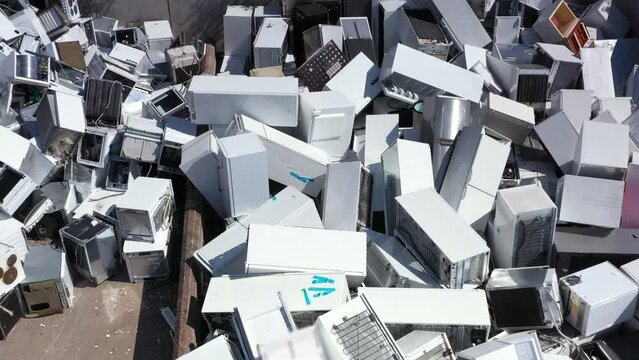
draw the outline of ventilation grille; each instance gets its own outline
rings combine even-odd
[[[362,39],[350,38],[344,40],[344,44],[345,54],[348,60],[350,61],[360,53],[363,53],[377,66],[378,63],[374,46],[372,39]]]
[[[554,210],[549,217],[539,217],[529,221],[519,221],[516,225],[515,231],[516,237],[513,249],[513,256],[512,267],[524,267],[548,265],[554,232]]]
[[[292,317],[295,323],[298,328],[303,328],[313,326],[318,317],[323,314],[320,312],[296,312],[291,314]]]
[[[398,204],[396,210],[397,212],[396,229],[401,239],[407,243],[416,253],[415,254],[422,263],[424,265],[431,269],[436,279],[441,283],[448,284],[450,279],[450,270],[446,269],[443,273],[447,274],[446,278],[442,278],[441,266],[443,265],[441,261],[445,258],[435,243],[431,240],[408,214],[403,207]]]
[[[357,222],[360,227],[369,228],[371,224],[371,216],[372,212],[371,209],[372,197],[373,179],[372,175],[368,169],[361,167],[359,188],[360,190],[358,208],[358,218]]]
[[[333,77],[347,64],[347,60],[344,55],[332,40],[324,46],[302,65],[297,69],[297,74],[311,91],[321,91],[329,80]]]
[[[520,74],[518,78],[517,93],[517,101],[525,103],[539,103],[546,102],[548,93],[548,82],[549,78],[548,74]]]
[[[384,334],[381,325],[369,311],[367,310],[349,318],[344,316],[344,322],[338,325],[332,327],[331,331],[336,337],[338,342],[343,348],[343,352],[348,359],[357,360],[396,360],[402,358],[394,350],[389,340]]]
[[[117,127],[120,118],[123,92],[123,86],[120,82],[107,80],[87,79],[85,86],[84,103],[85,101],[85,114],[87,119],[91,120],[94,125]]]
[[[366,285],[374,287],[404,287],[408,278],[400,276],[396,270],[389,263],[375,244],[369,243],[367,251],[367,272]]]
[[[66,16],[61,8],[57,5],[43,10],[37,15],[45,30],[49,35],[54,32],[64,27],[69,22]]]

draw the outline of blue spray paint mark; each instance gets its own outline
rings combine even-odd
[[[311,301],[306,290],[307,289],[302,289],[302,290],[304,297],[306,305],[310,305],[311,303]]]
[[[294,172],[290,172],[290,175],[300,181],[306,183],[310,183],[314,182],[314,179],[301,176]]]
[[[327,283],[334,284],[334,280],[326,277],[314,275],[312,279],[312,284],[318,284]]]
[[[274,201],[278,200],[277,199],[277,198],[274,194],[274,197],[273,195],[271,199]]]

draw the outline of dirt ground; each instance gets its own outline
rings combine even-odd
[[[141,359],[168,360],[172,358],[172,338],[170,329],[160,312],[160,308],[167,307],[174,308],[176,302],[177,282],[152,282],[132,284],[128,282],[125,268],[114,277],[95,288],[86,280],[75,283],[75,306],[64,313],[41,318],[21,319],[5,341],[0,342],[0,358],[19,360],[60,360],[89,359],[98,360]]]

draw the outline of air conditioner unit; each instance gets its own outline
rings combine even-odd
[[[206,76],[200,75],[192,78],[186,97],[193,122],[197,124],[229,124],[233,121],[235,114],[242,114],[254,118],[267,125],[289,127],[297,126],[298,108],[298,88],[297,79],[291,78],[275,78],[232,76]]]
[[[364,149],[363,161],[364,166],[368,168],[373,178],[373,184],[371,206],[373,212],[381,212],[384,208],[384,201],[383,194],[384,190],[383,171],[381,156],[388,148],[396,143],[399,136],[399,114],[387,114],[385,115],[367,115],[365,120]]]
[[[587,337],[633,318],[637,305],[637,298],[639,287],[621,271],[608,262],[605,262],[560,278],[560,287],[566,320],[580,332],[582,336]]]
[[[121,192],[97,188],[91,192],[83,202],[77,206],[72,215],[73,222],[79,220],[86,215],[93,216],[98,219],[113,226],[119,244],[121,244],[121,239],[120,228],[117,216],[116,206],[125,194]]]
[[[38,120],[40,131],[40,140],[47,152],[57,158],[65,159],[73,155],[78,142],[85,131],[86,125],[86,121],[84,115],[84,109],[81,97],[61,92],[47,92],[44,97],[35,113]]]
[[[381,90],[381,84],[379,81],[379,68],[366,56],[362,54],[356,56],[352,59],[336,74],[325,84],[325,90],[328,90],[340,92],[350,100],[355,106],[355,114],[359,114],[372,100],[380,94]]]
[[[105,168],[108,162],[111,143],[112,143],[116,136],[116,130],[110,129],[106,129],[95,127],[87,127],[79,144],[76,156],[76,161],[80,164],[100,168]]]
[[[124,240],[148,242],[154,242],[163,230],[170,230],[171,226],[172,217],[175,205],[172,184],[170,179],[164,179],[143,177],[139,177],[131,183],[117,206],[117,213],[121,228],[122,233]]]
[[[297,329],[295,324],[280,292],[259,298],[255,298],[252,302],[235,307],[232,319],[232,324],[237,334],[239,343],[245,359],[259,359],[258,348],[259,344],[267,343],[287,335]]]
[[[142,29],[146,35],[148,47],[147,53],[150,59],[153,64],[160,64],[166,62],[166,58],[164,55],[165,51],[171,47],[174,39],[170,24],[168,20],[160,20],[158,21],[144,21]]]
[[[179,357],[178,360],[199,360],[209,358],[213,358],[217,360],[239,360],[240,358],[236,345],[229,340],[227,336],[221,335],[201,345],[195,349]]]
[[[109,49],[113,47],[111,38],[112,34],[112,31],[118,28],[118,20],[98,15],[98,16],[93,17],[93,26],[96,38],[96,44],[100,47]]]
[[[467,99],[475,103],[479,103],[482,94],[483,84],[482,78],[478,75],[399,43],[395,48],[391,49],[385,54],[382,68],[380,74],[384,95],[413,104],[422,98],[447,92]],[[424,65],[415,68],[416,62]]]
[[[434,287],[439,287],[439,282],[432,277],[430,273],[426,270],[422,266],[411,253],[398,239],[367,229],[360,230],[366,234],[368,239],[367,256],[367,276],[363,283],[367,286],[372,287],[405,287],[418,288],[425,287],[429,288]]]
[[[123,84],[117,81],[88,78],[85,83],[84,92],[85,114],[86,118],[91,122],[97,125],[102,126],[117,127],[120,122],[122,102],[123,102]]]
[[[77,24],[86,37],[87,42],[85,47],[89,47],[96,44],[96,34],[94,22],[92,17],[87,18],[85,17],[78,17],[77,19],[73,20],[74,24]]]
[[[287,38],[289,26],[287,19],[275,18],[268,18],[263,21],[259,31],[256,36],[253,45],[255,68],[261,68],[275,66],[281,66],[284,62],[288,47]]]
[[[246,257],[246,250],[249,226],[254,223],[292,226],[323,229],[323,225],[315,206],[313,200],[292,187],[287,187],[257,208],[248,215],[239,219],[218,236],[194,253],[194,257],[204,269],[214,276],[219,276],[223,274],[243,274]]]
[[[488,235],[488,243],[491,249],[495,266],[501,268],[511,268],[548,265],[550,260],[557,217],[557,207],[539,185],[527,185],[497,191],[493,229]]]
[[[0,160],[0,209],[10,215],[13,215],[18,209],[28,198],[38,185],[24,174],[12,168]]]
[[[208,131],[183,145],[181,151],[181,158],[180,169],[213,208],[221,212],[224,206],[220,192],[220,188],[219,179],[217,175],[217,169],[219,165],[220,154],[219,141],[212,131]]]
[[[114,49],[120,45],[130,47],[137,47],[141,45],[146,46],[146,37],[140,28],[136,27],[123,27],[121,28],[114,28],[112,31],[112,38],[113,42],[111,47]],[[121,51],[126,48],[120,48]]]
[[[349,61],[355,58],[358,54],[362,53],[366,56],[377,66],[378,58],[372,36],[372,35],[367,17],[342,17],[338,20],[342,29],[343,39],[343,51],[345,56]]]
[[[511,334],[495,339],[483,344],[462,351],[457,354],[458,360],[498,360],[502,359],[519,360],[545,360],[546,356],[542,352],[541,346],[539,340],[535,331],[528,331],[519,333]]]
[[[593,96],[592,91],[586,90],[581,90],[561,89],[551,95],[551,108],[548,113],[548,115],[554,115],[559,112],[563,111],[577,133],[581,130],[583,122],[587,121],[591,119],[591,109],[583,105],[586,104],[592,103]]]
[[[162,121],[169,116],[177,114],[185,109],[186,109],[186,103],[179,89],[173,87],[169,87],[163,91],[158,91],[159,94],[154,96],[148,100],[147,107],[154,118],[159,121]]]
[[[611,124],[593,121],[589,121],[583,123],[575,151],[573,167],[573,174],[581,176],[585,176],[617,180],[622,179],[627,169],[629,156],[629,126],[615,123]]]
[[[406,140],[398,139],[396,143],[388,148],[381,156],[382,163],[383,175],[385,229],[388,235],[393,235],[395,228],[395,206],[396,208],[395,197],[426,188],[434,188],[434,181],[430,148],[428,144],[420,143]]]
[[[549,87],[549,94],[553,94],[562,89],[570,89],[574,88],[582,68],[582,61],[571,53],[565,46],[561,45],[537,43],[537,51],[533,59],[533,63],[540,64],[550,68]]]
[[[55,241],[59,240],[59,230],[68,224],[73,210],[78,204],[74,186],[65,181],[50,182],[42,186],[33,193],[32,201],[37,203],[32,207],[30,212],[24,221],[24,231],[30,231],[35,228],[36,234],[40,240],[51,239]]]
[[[367,296],[362,295],[342,305],[319,317],[315,323],[318,332],[325,349],[328,358],[341,360],[354,359],[364,359],[373,358],[389,360],[404,360],[405,358],[377,312],[377,308],[369,303]]]
[[[445,333],[419,330],[415,330],[395,341],[407,360],[457,360]]]
[[[437,289],[384,288],[363,287],[358,289],[358,297],[364,295],[372,307],[396,340],[415,330],[420,330],[441,332],[446,334],[454,351],[459,351],[486,341],[490,331],[491,323],[485,291],[481,290]]]
[[[163,128],[155,119],[151,119],[135,116],[131,116],[128,120],[127,126],[124,133],[120,156],[130,159],[143,162],[154,163],[158,161],[160,154],[163,132]]]
[[[105,183],[105,187],[107,190],[126,191],[130,182],[131,182],[140,175],[140,167],[136,162],[129,159],[120,157],[110,157],[107,169],[107,174]]]
[[[494,139],[485,134],[485,128],[481,126],[471,126],[463,129],[455,144],[450,160],[449,165],[440,190],[441,197],[447,201],[473,229],[480,231],[485,230],[490,211],[492,210],[502,174],[510,152],[510,141]]]
[[[21,281],[25,279],[25,273],[19,257],[19,249],[7,243],[3,241],[4,242],[0,242],[0,297],[1,297],[13,290]]]
[[[448,38],[452,40],[460,52],[464,49],[464,45],[471,45],[483,48],[491,42],[491,39],[473,12],[467,1],[463,0],[433,0],[430,9],[442,28],[446,31]]]
[[[432,189],[425,189],[397,197],[396,222],[396,234],[414,253],[419,261],[431,270],[440,284],[454,289],[477,286],[487,279],[490,251],[485,242],[468,224],[463,218],[448,205],[445,200]]]
[[[164,133],[162,139],[162,146],[158,163],[158,169],[163,171],[172,172],[178,172],[182,157],[182,147],[197,137],[197,125],[181,118],[170,116],[166,120],[164,126]]]
[[[328,360],[327,354],[316,327],[310,326],[290,333],[276,340],[258,346],[258,350],[261,360]]]
[[[448,57],[451,45],[440,27],[428,11],[420,10],[407,10],[400,6],[395,12],[393,16],[397,17],[397,25],[400,42],[405,45],[442,60],[446,61]],[[389,32],[393,29],[385,29]]]
[[[242,56],[251,57],[251,52],[252,20],[253,6],[229,6],[226,7],[226,11],[223,17],[224,51],[224,56]]]
[[[339,50],[342,51],[342,43],[343,35],[341,26],[321,24],[318,24],[308,29],[303,32],[304,48],[304,52],[305,58],[309,58],[332,40]]]
[[[310,91],[322,91],[328,82],[346,66],[348,61],[342,52],[331,39],[327,44],[323,46],[318,50],[302,64],[298,66],[296,74],[304,83]]]
[[[117,272],[117,265],[116,258],[119,252],[119,244],[113,226],[94,218],[93,216],[85,215],[81,219],[77,220],[60,230],[60,235],[66,252],[69,256],[69,261],[78,273],[90,280],[93,284],[99,285]]]
[[[50,73],[51,65],[49,57],[27,54],[20,54],[4,43],[0,43],[0,64],[2,64],[2,70],[0,74],[2,78],[3,82],[11,82],[17,84],[23,84],[47,88],[50,84]]]
[[[559,180],[557,187],[557,193],[555,202],[559,209],[559,221],[610,228],[618,228],[620,224],[623,196],[624,182],[620,181],[594,178],[582,176],[566,175]],[[594,192],[592,189],[598,189]]]
[[[317,197],[324,186],[327,169],[327,165],[331,163],[331,157],[324,151],[246,116],[237,115],[234,123],[229,129],[229,134],[235,134],[248,132],[258,135],[267,151],[269,178],[282,184],[294,187],[312,197]]]
[[[23,305],[19,287],[17,287],[0,297],[0,341],[5,340],[13,329],[24,315],[24,305]]]
[[[192,77],[201,73],[201,66],[197,51],[193,45],[188,45],[184,46],[165,50],[166,61],[170,66],[170,79],[176,84],[180,84],[192,78]]]
[[[163,280],[168,278],[170,274],[168,258],[167,257],[169,241],[171,232],[170,228],[161,229],[155,236],[154,243],[128,240],[124,240],[122,251],[128,273],[129,279],[132,283],[148,280]]]
[[[25,279],[20,283],[20,287],[25,305],[25,317],[29,318],[46,316],[61,313],[66,309],[73,307],[74,297],[73,284],[67,264],[65,253],[50,246],[46,245],[42,246],[31,247],[26,257],[23,268],[26,275]]]
[[[46,45],[52,43],[42,23],[39,19],[34,10],[29,6],[25,6],[24,9],[10,16],[9,18],[13,24],[20,32],[29,34],[40,38],[42,45]]]
[[[354,231],[362,227],[369,227],[371,223],[371,203],[372,177],[369,171],[358,161],[353,162],[333,163],[327,165],[327,173],[325,186],[322,192],[322,219],[325,229]]]
[[[495,328],[511,331],[531,329],[548,329],[561,326],[563,320],[561,306],[561,299],[559,291],[559,285],[555,270],[545,267],[533,267],[506,269],[494,269],[486,286],[486,292],[491,305]]]
[[[352,134],[355,111],[354,104],[346,97],[337,91],[318,91],[318,92],[300,93],[300,115],[299,124],[296,129],[298,138],[325,151],[334,158],[341,159],[344,155],[349,146]]]
[[[577,145],[581,128],[576,129],[566,113],[562,111],[560,111],[536,125],[534,129],[539,138],[555,162],[564,174],[571,174],[573,166],[573,159]]]
[[[480,117],[482,124],[486,126],[486,131],[490,133],[494,133],[497,137],[510,139],[515,144],[521,145],[525,141],[535,125],[535,116],[533,108],[510,99],[492,93],[488,93],[481,107]]]
[[[48,36],[49,35],[52,38],[63,33],[69,23],[69,20],[63,10],[58,4],[38,11],[37,15]]]
[[[119,42],[114,45],[113,49],[109,52],[108,56],[103,59],[120,67],[133,74],[140,75],[145,75],[151,65],[146,52]]]
[[[310,326],[318,316],[351,300],[345,275],[341,273],[288,273],[257,276],[230,276],[212,277],[202,307],[202,313],[211,326],[224,319],[226,315],[232,313],[235,307],[246,305],[255,300],[280,292],[297,325],[301,327]]]
[[[264,225],[253,223],[249,229],[246,264],[245,268],[247,274],[320,271],[333,272],[337,271],[345,273],[350,287],[355,287],[363,282],[366,275],[366,237],[364,233],[320,229],[287,227],[279,225]],[[319,256],[314,252],[308,250],[315,245],[325,249],[329,248],[335,250],[330,257]]]

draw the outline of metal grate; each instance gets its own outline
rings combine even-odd
[[[548,265],[551,250],[554,231],[554,210],[549,217],[539,217],[529,221],[521,221],[517,223],[515,231],[516,237],[513,249],[513,256],[512,267],[526,267],[533,266]]]
[[[449,281],[449,275],[445,278],[441,278],[440,268],[442,265],[441,261],[444,257],[440,250],[436,245],[424,232],[402,207],[398,203],[396,218],[396,228],[398,233],[402,240],[406,242],[412,249],[414,249],[419,260],[434,273],[436,279],[441,282],[447,284]]]
[[[525,103],[535,103],[546,102],[548,93],[548,82],[549,78],[548,74],[523,74],[518,77],[517,94],[517,101]]]
[[[321,48],[302,65],[297,70],[298,75],[311,91],[321,91],[329,80],[333,77],[347,64],[347,60],[335,43],[332,40]]]
[[[375,244],[370,243],[367,252],[367,277],[365,281],[367,286],[380,287],[404,287],[408,278],[400,276],[394,268],[388,262]]]
[[[359,189],[360,189],[358,208],[358,218],[357,222],[360,227],[369,228],[371,223],[371,205],[372,199],[371,195],[373,186],[373,178],[369,170],[363,167],[361,168]]]
[[[344,353],[348,359],[359,360],[394,360],[402,358],[393,350],[388,338],[385,337],[383,331],[373,315],[367,310],[355,315],[355,316],[343,318],[344,322],[338,325],[333,326],[331,332],[337,337],[337,341],[343,348]]]

